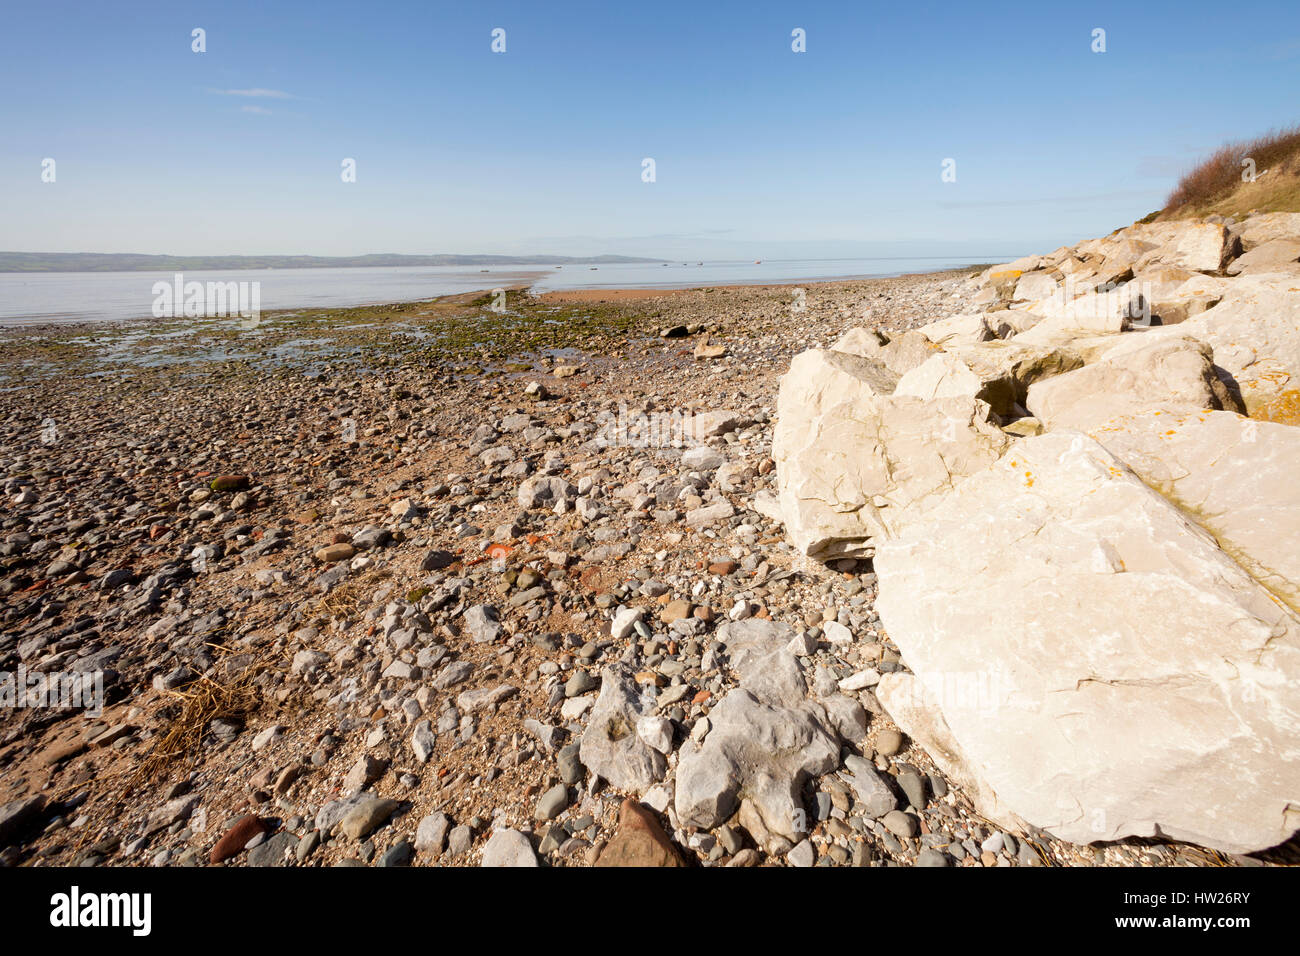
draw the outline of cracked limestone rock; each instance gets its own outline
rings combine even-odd
[[[667,765],[664,755],[649,744],[637,732],[638,723],[644,717],[653,716],[654,701],[641,696],[630,669],[620,664],[602,670],[601,692],[592,710],[580,743],[580,758],[583,765],[618,790],[641,793],[663,778]]]
[[[894,385],[873,361],[821,350],[798,355],[781,384],[773,446],[782,518],[795,545],[807,555],[821,559],[869,555],[875,539],[896,534],[909,508],[932,494],[952,488],[963,477],[982,468],[997,458],[1009,439],[988,421],[989,406],[967,394],[933,399],[882,394],[880,388]]]
[[[992,467],[970,478],[876,554],[880,618],[915,676],[886,674],[875,692],[892,717],[957,781],[970,787],[982,814],[1014,828],[1025,822],[1077,843],[1158,835],[1241,854],[1284,842],[1300,825],[1300,620],[1186,515],[1088,436],[1063,430],[1024,440]]]
[[[727,693],[709,715],[710,730],[703,743],[687,742],[680,751],[674,798],[675,810],[683,826],[711,828],[726,822],[740,807],[742,800],[749,801],[767,833],[796,842],[801,838],[805,810],[799,793],[806,778],[832,771],[839,765],[839,738],[823,707],[811,699],[798,660],[788,647],[793,632],[787,625],[753,619],[725,624],[718,629],[717,640],[725,645],[740,686]]]

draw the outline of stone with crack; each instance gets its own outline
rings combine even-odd
[[[642,717],[653,716],[655,701],[641,695],[631,670],[621,663],[603,669],[600,694],[592,710],[580,743],[580,762],[589,770],[618,790],[641,793],[663,778],[667,765],[664,755],[644,741],[636,730]]]
[[[1293,744],[1300,729],[1300,619],[1218,545],[1215,539],[1093,440],[1065,430],[1025,440],[983,473],[973,476],[877,553],[878,613],[914,675],[885,674],[876,695],[898,724],[957,782],[971,784],[981,814],[1010,827],[1028,823],[1075,843],[1155,836],[1195,843],[1233,853],[1253,852],[1281,843],[1300,827],[1300,753]],[[918,683],[931,703],[917,702]]]
[[[806,778],[831,771],[839,764],[839,739],[822,705],[810,699],[799,661],[787,647],[793,634],[788,625],[755,619],[725,624],[718,629],[716,640],[725,645],[740,685],[726,694],[709,715],[710,729],[702,744],[691,740],[681,747],[673,802],[682,825],[709,828],[725,823],[739,808],[742,800],[750,800],[769,834],[794,841],[801,839],[800,819],[805,812],[799,792]]]
[[[801,379],[806,374],[826,374],[833,378],[852,378],[843,369],[829,373],[835,362],[853,358],[805,360],[800,356],[782,381],[778,402],[779,420],[773,443],[782,518],[794,543],[805,554],[822,560],[869,556],[875,540],[896,534],[912,508],[928,497],[947,490],[996,459],[1009,439],[988,421],[989,405],[970,396],[961,395],[926,400],[918,397],[879,395],[865,378],[856,388],[842,387],[837,393],[847,397],[836,403]]]

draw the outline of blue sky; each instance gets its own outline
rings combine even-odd
[[[1108,232],[1160,206],[1181,169],[1221,142],[1300,122],[1300,2],[1259,0],[1236,11],[1208,2],[1092,3],[490,3],[48,2],[5,5],[0,21],[0,249],[197,254],[552,253],[731,257],[1032,251]],[[357,182],[340,182],[341,161],[356,159]],[[791,30],[806,30],[807,53],[791,52]],[[506,53],[491,52],[492,29],[506,29]],[[194,27],[206,29],[206,53],[190,50]],[[1106,29],[1106,53],[1091,52],[1092,30]],[[56,160],[56,183],[40,182],[45,157]],[[943,159],[956,160],[956,183],[941,182]],[[656,182],[641,181],[644,157],[656,162]]]

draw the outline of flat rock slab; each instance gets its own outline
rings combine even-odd
[[[1169,411],[1188,413],[1232,407],[1234,400],[1216,372],[1210,347],[1189,337],[1171,336],[1148,341],[1144,336],[1134,336],[1106,353],[1097,363],[1033,383],[1028,389],[1027,404],[1029,411],[1049,428],[1069,428],[1087,431],[1115,417],[1158,405]]]
[[[1240,854],[1272,847],[1300,828],[1300,747],[1300,620],[1218,546],[1214,539],[1093,440],[1079,433],[1057,432],[1025,440],[991,468],[968,479],[896,540],[881,546],[876,556],[881,620],[939,714],[927,726],[908,719],[916,696],[906,676],[884,675],[877,696],[906,731],[963,780],[974,781],[985,814],[1013,825],[1023,820],[1075,843],[1161,835]]]
[[[1175,416],[1157,409],[1114,420],[1090,433],[1093,437],[1198,525],[1212,534],[1220,545],[1242,568],[1294,611],[1300,613],[1300,447],[1300,428],[1249,419],[1225,410]]]

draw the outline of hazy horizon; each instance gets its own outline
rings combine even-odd
[[[881,241],[807,241],[800,243],[763,242],[703,242],[694,244],[691,248],[706,251],[705,255],[683,254],[614,253],[593,248],[591,252],[558,252],[548,249],[536,249],[528,253],[507,253],[487,250],[398,252],[390,250],[379,250],[343,255],[322,255],[310,252],[278,253],[255,250],[246,252],[214,253],[197,252],[181,254],[165,251],[126,250],[113,252],[85,249],[66,250],[0,249],[0,257],[14,255],[147,257],[216,259],[221,258],[316,258],[344,260],[371,257],[491,259],[498,258],[504,262],[536,262],[551,258],[563,258],[581,261],[610,257],[672,262],[688,260],[747,261],[758,254],[767,259],[809,260],[893,258],[949,258],[980,254],[978,250],[1001,254],[1019,250],[1025,243],[991,239],[986,241],[956,242],[917,240]],[[661,248],[675,245],[666,241]]]

